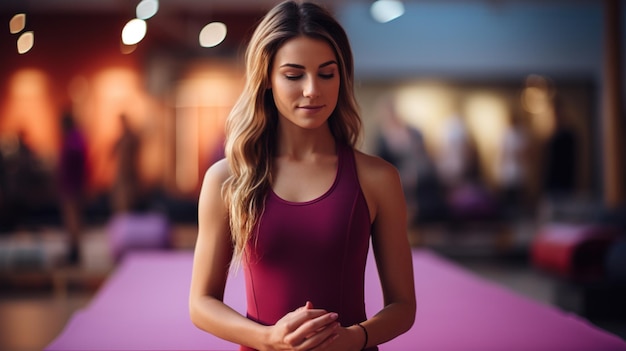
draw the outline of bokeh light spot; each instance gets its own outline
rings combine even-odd
[[[227,28],[225,24],[220,22],[213,22],[206,25],[201,31],[199,37],[199,42],[202,47],[214,47],[218,45],[225,39],[227,32]]]
[[[141,19],[136,18],[129,21],[124,27],[122,31],[122,42],[126,45],[133,45],[138,43],[145,37],[147,29],[147,25],[145,21]]]
[[[158,0],[143,0],[136,6],[136,15],[138,19],[146,20],[152,17],[157,13],[159,8],[159,4]]]
[[[24,54],[31,50],[34,45],[34,35],[33,31],[23,33],[18,39],[17,42],[17,50],[19,54]]]
[[[14,34],[18,33],[21,31],[25,28],[26,16],[24,13],[20,13],[13,16],[9,23],[10,34]]]
[[[386,23],[391,21],[403,15],[405,11],[404,6],[402,2],[397,0],[377,0],[372,4],[370,8],[370,12],[373,18],[378,22],[382,23]]]

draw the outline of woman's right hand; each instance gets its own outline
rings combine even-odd
[[[305,305],[287,314],[274,325],[269,328],[267,350],[277,351],[290,350],[298,351],[321,350],[332,343],[337,336],[337,330],[339,326],[337,313],[331,312],[321,309],[314,309],[311,303],[307,302]]]

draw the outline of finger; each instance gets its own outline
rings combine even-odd
[[[307,337],[308,338],[313,334],[317,333],[321,331],[326,328],[328,328],[330,324],[338,318],[337,314],[334,315],[330,313],[322,320],[316,321],[313,327],[318,326],[320,326],[318,328],[308,334]],[[323,322],[327,320],[327,323]]]
[[[305,341],[305,340],[323,332],[334,324],[338,324],[336,321],[338,317],[337,313],[329,313],[325,312],[319,316],[312,317],[312,314],[320,310],[308,310],[300,313],[300,318],[295,318],[289,321],[286,326],[287,328],[287,334],[284,338],[285,342],[290,345],[298,345]],[[307,315],[309,316],[302,318]]]
[[[338,318],[338,313],[328,313],[321,316],[315,318],[303,323],[294,333],[300,334],[307,338],[309,338],[313,335],[320,332],[329,327],[333,327],[333,324],[339,324],[335,322]]]
[[[330,344],[338,335],[337,330],[339,327],[339,323],[335,322],[326,327],[304,339],[299,346],[299,348],[307,350],[316,349],[323,349],[324,345]]]
[[[307,350],[318,345],[331,336],[336,333],[339,323],[336,322],[325,326],[317,331],[304,335],[302,330],[295,331],[286,336],[284,340],[286,344],[299,347],[297,349],[303,349]]]
[[[333,333],[327,338],[319,344],[309,349],[310,351],[319,350],[325,350],[339,337],[339,333]]]
[[[290,332],[295,330],[305,323],[309,321],[320,317],[329,314],[328,311],[320,309],[308,309],[304,310],[297,310],[289,314],[288,318],[285,320],[287,329]]]
[[[305,305],[298,308],[294,311],[300,311],[310,309],[314,308],[313,307],[312,303],[310,301],[306,301]]]

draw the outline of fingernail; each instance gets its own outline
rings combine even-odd
[[[330,317],[333,321],[334,320],[338,318],[338,314],[336,313],[331,313]]]

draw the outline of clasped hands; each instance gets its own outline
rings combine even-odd
[[[358,351],[363,342],[364,337],[340,325],[337,313],[331,312],[321,309],[314,309],[311,302],[307,302],[305,305],[287,314],[268,330],[268,338],[267,351],[283,351],[287,350],[296,351],[316,351],[320,350],[329,351],[349,351],[353,350]]]

